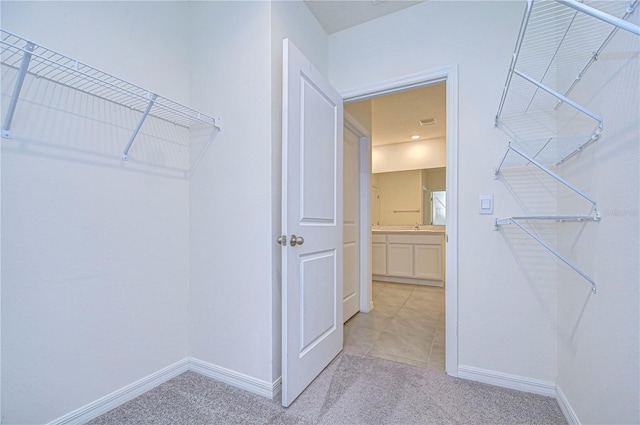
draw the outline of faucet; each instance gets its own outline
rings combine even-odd
[[[419,230],[419,223],[415,223],[414,228],[414,230]]]

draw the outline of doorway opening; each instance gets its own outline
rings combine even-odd
[[[362,314],[355,315],[345,329],[345,350],[390,359],[420,366],[444,369],[452,376],[457,375],[457,70],[455,65],[379,84],[373,87],[343,94],[345,102],[345,124],[348,116],[365,129],[360,134],[370,145],[359,151],[367,157],[361,159],[359,196],[361,208],[366,210],[360,225],[364,227],[360,243],[364,249],[361,258],[366,272],[360,277],[361,301],[359,310]],[[350,316],[345,310],[345,320]]]

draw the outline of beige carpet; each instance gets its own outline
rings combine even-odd
[[[288,409],[281,407],[278,400],[269,400],[229,386],[192,372],[187,372],[93,420],[90,424],[299,424],[394,424],[566,424],[556,401],[552,398],[516,391],[450,377],[439,371],[414,367],[381,359],[350,354],[340,354]]]

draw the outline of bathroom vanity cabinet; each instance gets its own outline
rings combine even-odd
[[[372,235],[372,272],[374,280],[394,282],[440,286],[444,284],[445,277],[444,270],[444,231],[406,230],[373,230]]]

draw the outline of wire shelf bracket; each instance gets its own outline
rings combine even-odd
[[[17,70],[17,76],[1,132],[2,137],[9,139],[13,137],[11,127],[25,77],[29,75],[59,84],[142,113],[141,117],[122,153],[122,160],[129,160],[128,153],[146,119],[150,116],[189,129],[200,127],[210,127],[213,135],[221,130],[220,119],[207,115],[112,75],[57,52],[39,45],[10,32],[0,29],[0,52],[2,64]]]
[[[2,138],[12,138],[12,134],[10,129],[17,104],[25,78],[27,74],[33,51],[34,51],[35,46],[32,42],[27,42],[21,62],[11,99],[2,129]]]
[[[514,224],[536,241],[556,257],[567,265],[586,280],[592,285],[592,291],[595,295],[597,291],[597,285],[594,279],[588,275],[578,267],[530,230],[525,227],[520,221],[523,220],[551,220],[560,222],[577,221],[595,221],[599,220],[594,217],[586,216],[524,216],[520,217],[509,217],[496,219],[495,224],[497,230],[500,225]]]
[[[143,113],[143,114],[134,130],[132,135],[123,152],[123,160],[128,161],[128,153],[135,139],[145,120],[149,114],[154,103],[157,98],[157,95],[149,92],[149,102]]]
[[[496,178],[498,178],[501,168],[509,152],[513,152],[527,160],[554,179],[580,196],[592,204],[594,209],[594,215],[599,221],[600,217],[597,208],[597,202],[591,197],[571,183],[537,161],[513,146],[512,144],[509,144],[505,153],[500,162],[495,169],[494,174]]]

